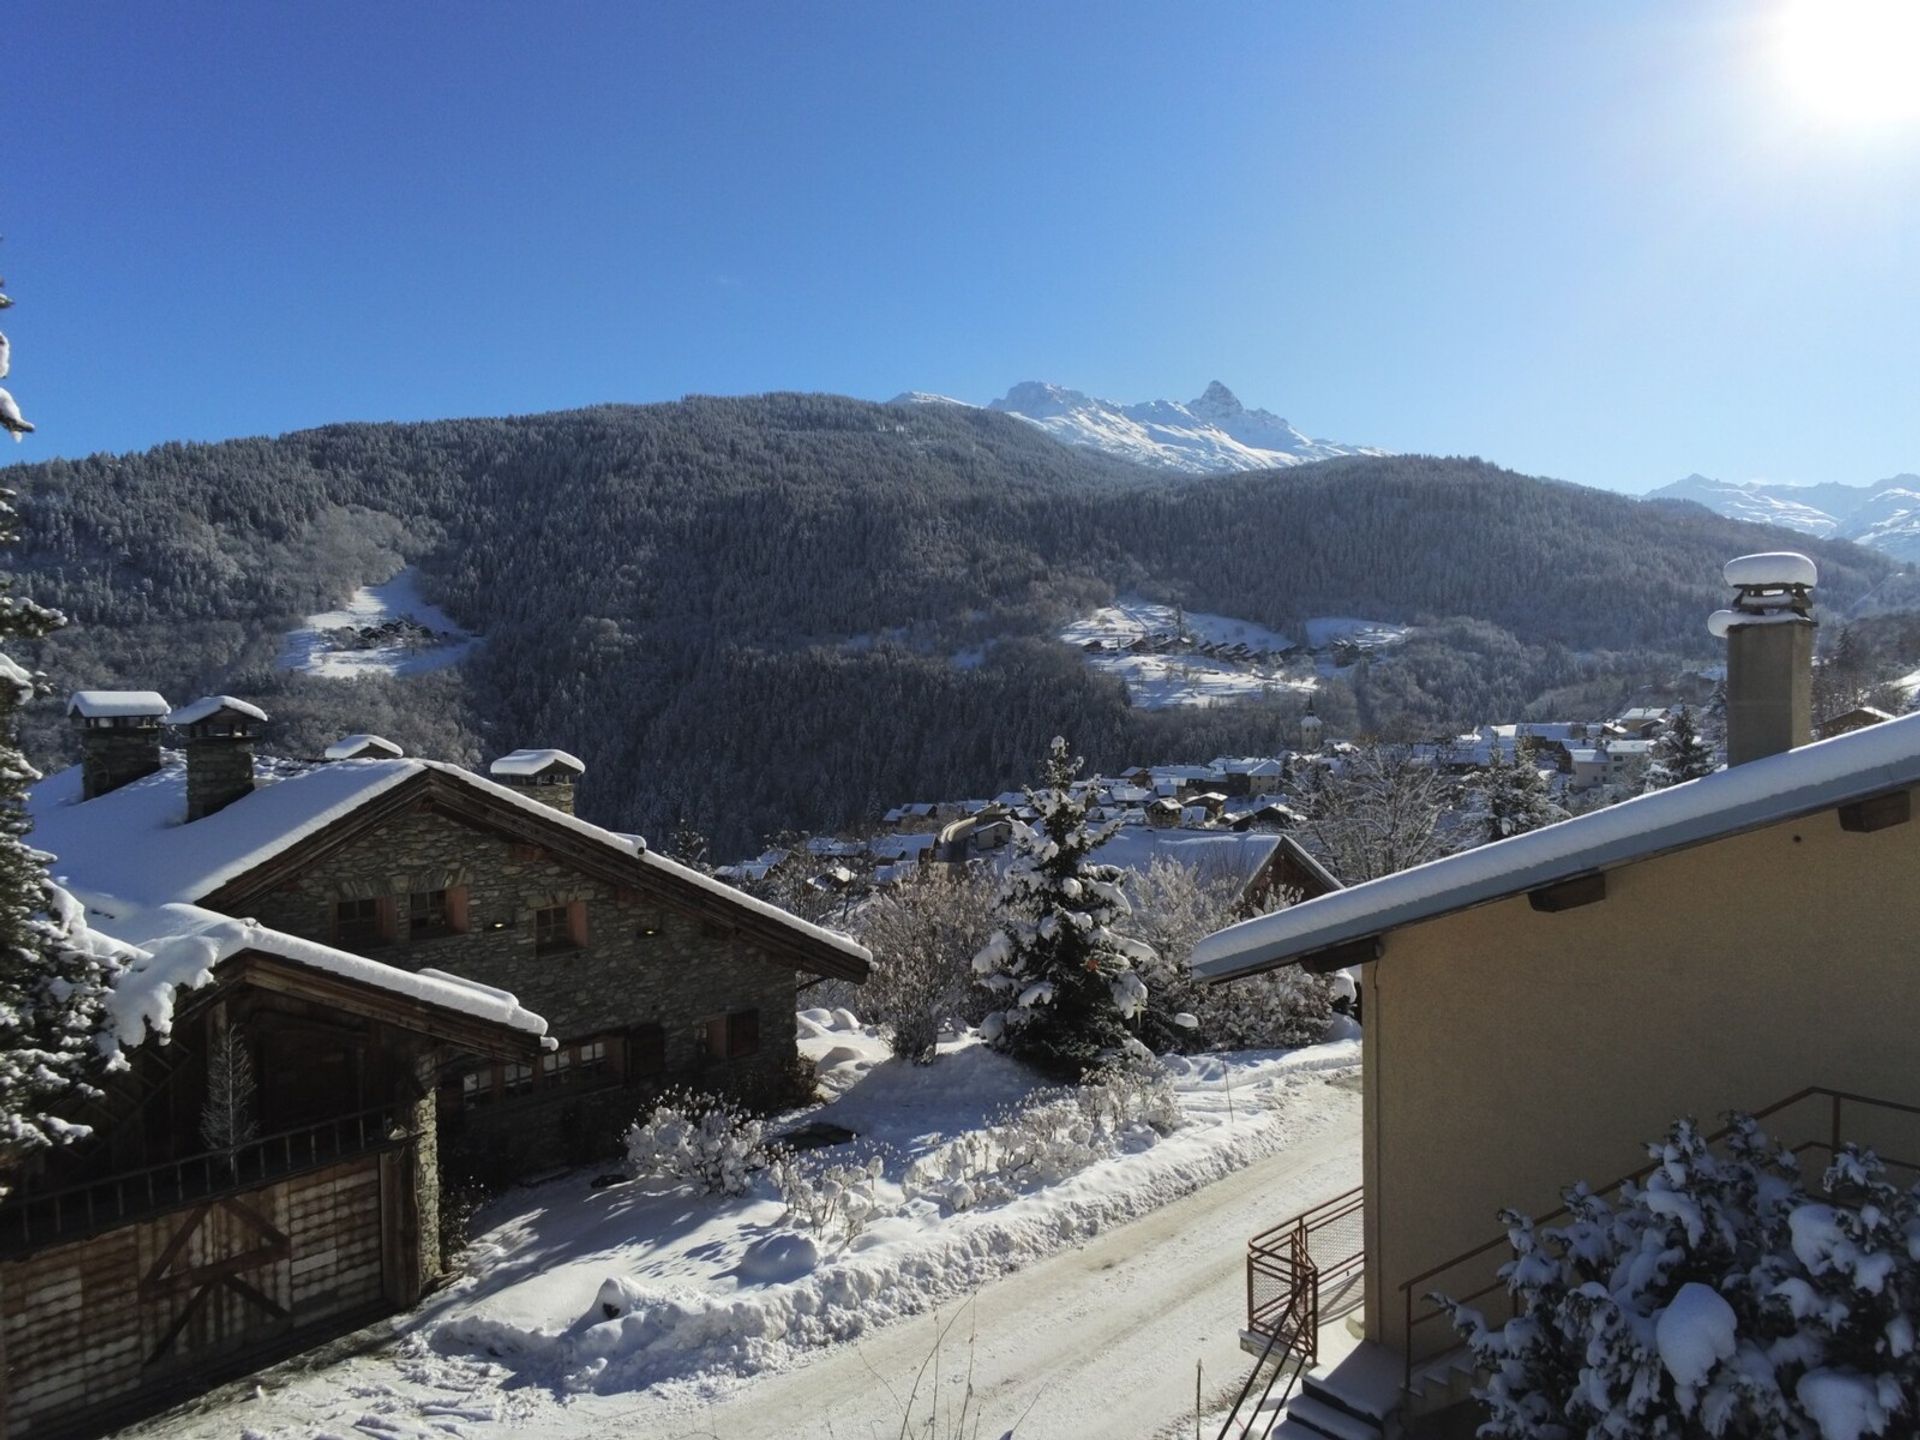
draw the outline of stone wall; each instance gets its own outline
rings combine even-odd
[[[771,1102],[785,1093],[795,1056],[794,969],[766,958],[728,931],[677,910],[646,889],[647,875],[638,869],[631,887],[614,887],[569,869],[551,857],[427,809],[402,814],[307,869],[297,879],[244,905],[262,924],[332,944],[334,907],[340,900],[392,899],[397,933],[389,945],[361,948],[384,962],[415,970],[431,967],[510,991],[548,1022],[550,1035],[563,1042],[659,1026],[664,1040],[663,1074],[630,1077],[614,1089],[553,1088],[457,1114],[444,1109],[450,1165],[485,1156],[490,1170],[518,1170],[606,1155],[650,1094],[669,1083],[728,1090],[749,1100]],[[408,895],[458,887],[467,889],[466,933],[417,938],[408,932]],[[705,1055],[705,1023],[712,1017],[750,1009],[760,1012],[757,1052],[732,1061]],[[533,913],[544,907],[577,903],[584,907],[585,945],[536,954]]]

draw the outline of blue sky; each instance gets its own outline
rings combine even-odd
[[[1764,3],[1104,5],[562,4],[88,5],[17,0],[9,6],[0,215],[17,399],[42,429],[8,461],[292,429],[330,421],[490,414],[775,388],[881,397],[914,387],[985,402],[1021,378],[1051,379],[1113,399],[1190,398],[1215,377],[1316,435],[1410,450],[1477,454],[1529,472],[1638,490],[1696,470],[1729,478],[1864,481],[1920,466],[1920,123],[1836,118],[1788,81],[1776,7]]]

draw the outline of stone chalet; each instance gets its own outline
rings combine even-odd
[[[496,1177],[607,1154],[646,1096],[669,1083],[731,1091],[750,1101],[777,1101],[795,1088],[795,990],[821,976],[864,982],[870,956],[850,938],[807,923],[571,814],[581,763],[560,751],[518,751],[494,763],[492,780],[448,764],[398,756],[378,737],[354,736],[334,750],[356,757],[312,763],[255,760],[254,738],[265,716],[247,704],[216,696],[168,716],[185,756],[163,753],[157,718],[101,715],[100,692],[82,692],[72,707],[86,754],[82,765],[43,780],[31,797],[35,844],[57,856],[51,871],[111,931],[114,917],[183,902],[417,973],[431,969],[510,993],[545,1022],[558,1047],[537,1059],[485,1059],[449,1064],[437,1078],[442,1141],[478,1171]]]

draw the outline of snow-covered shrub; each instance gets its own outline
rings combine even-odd
[[[1773,1145],[1750,1118],[1736,1116],[1722,1157],[1709,1148],[1691,1121],[1681,1121],[1650,1152],[1657,1167],[1643,1185],[1628,1184],[1611,1200],[1578,1187],[1565,1194],[1570,1218],[1546,1229],[1511,1211],[1503,1216],[1515,1254],[1500,1272],[1519,1303],[1518,1318],[1496,1327],[1465,1306],[1453,1305],[1454,1321],[1491,1379],[1479,1392],[1490,1418],[1479,1433],[1493,1440],[1543,1440],[1547,1437],[1727,1436],[1827,1440],[1914,1433],[1920,1417],[1920,1358],[1913,1319],[1920,1304],[1920,1211],[1915,1192],[1891,1185],[1873,1154],[1844,1149],[1811,1193],[1804,1187],[1792,1152]]]
[[[1140,1039],[1156,1052],[1191,1052],[1218,1048],[1287,1047],[1314,1043],[1324,1038],[1332,1015],[1332,988],[1325,978],[1291,967],[1220,985],[1201,984],[1192,974],[1189,959],[1198,940],[1245,916],[1235,908],[1242,881],[1231,869],[1210,873],[1158,856],[1133,885],[1134,924],[1156,957],[1140,969],[1149,994],[1140,1022]],[[1298,896],[1278,891],[1266,908],[1277,909],[1296,901]]]
[[[1087,799],[1071,787],[1080,766],[1062,737],[1052,741],[1042,787],[1026,791],[1038,818],[1037,827],[1015,826],[1014,855],[1000,890],[999,929],[975,955],[972,968],[998,1007],[981,1022],[985,1038],[1061,1079],[1076,1080],[1136,1042],[1125,1024],[1139,1014],[1149,994],[1135,967],[1155,959],[1151,948],[1121,931],[1131,910],[1121,887],[1121,868],[1092,862],[1089,856],[1112,832],[1087,825]]]
[[[859,937],[873,953],[875,964],[859,1001],[868,1016],[888,1028],[893,1054],[916,1063],[931,1062],[943,1023],[952,1018],[967,1024],[979,1020],[989,1008],[974,983],[970,961],[995,931],[994,882],[982,870],[949,877],[931,877],[898,886],[867,903],[856,919]]]
[[[1169,1080],[1156,1062],[1129,1062],[1094,1071],[1078,1087],[1036,1090],[977,1130],[964,1135],[915,1162],[902,1181],[907,1198],[928,1197],[952,1212],[1003,1202],[1037,1186],[1054,1184],[1111,1155],[1145,1148],[1184,1123]]]
[[[749,1188],[751,1172],[766,1165],[764,1125],[726,1097],[687,1090],[665,1092],[648,1112],[629,1129],[625,1138],[628,1172],[637,1178],[663,1178],[695,1182],[707,1193],[740,1195]]]
[[[822,1240],[832,1239],[836,1233],[845,1243],[856,1239],[885,1205],[878,1188],[885,1171],[884,1157],[876,1153],[863,1162],[835,1163],[821,1157],[783,1149],[775,1151],[769,1163],[770,1174],[787,1208],[782,1220],[806,1229]]]

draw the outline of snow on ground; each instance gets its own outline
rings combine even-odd
[[[281,667],[339,680],[384,675],[414,675],[442,668],[462,659],[479,641],[420,595],[417,570],[409,565],[385,583],[357,588],[342,608],[308,616],[301,627],[287,633],[279,663]],[[407,632],[360,647],[343,646],[342,632],[373,630],[397,622],[412,622]]]
[[[1085,658],[1095,669],[1123,680],[1136,707],[1153,709],[1180,706],[1206,706],[1252,699],[1281,690],[1310,691],[1316,683],[1310,675],[1290,677],[1278,654],[1294,646],[1287,636],[1251,621],[1200,612],[1177,613],[1173,608],[1132,597],[1121,599],[1064,628],[1058,638],[1081,649],[1096,641],[1109,649],[1085,652]],[[1244,647],[1263,658],[1243,661],[1207,655],[1196,649],[1152,653],[1134,653],[1124,648],[1143,638],[1175,635],[1183,617],[1187,634],[1198,644]]]
[[[888,1212],[850,1244],[819,1243],[781,1223],[782,1206],[764,1175],[747,1196],[722,1200],[656,1181],[592,1187],[590,1170],[511,1193],[487,1212],[465,1276],[393,1326],[394,1338],[373,1353],[319,1369],[291,1367],[257,1391],[244,1384],[143,1429],[152,1435],[397,1436],[583,1433],[597,1423],[649,1413],[638,1433],[707,1433],[702,1408],[749,1400],[766,1377],[802,1366],[838,1367],[856,1394],[869,1347],[890,1345],[908,1375],[931,1338],[897,1324],[1019,1283],[1058,1250],[1114,1242],[1117,1254],[1153,1269],[1153,1250],[1125,1243],[1126,1224],[1282,1152],[1311,1152],[1317,1167],[1295,1210],[1355,1183],[1358,1098],[1352,1087],[1359,1042],[1351,1037],[1293,1052],[1254,1052],[1170,1060],[1182,1125],[1154,1143],[1138,1143],[1004,1203],[951,1213],[927,1198],[904,1198],[900,1183],[911,1163],[990,1120],[1036,1088],[1033,1075],[969,1037],[943,1043],[937,1063],[919,1068],[888,1059],[883,1040],[844,1012],[803,1011],[801,1049],[817,1062],[830,1102],[804,1116],[858,1131],[856,1141],[823,1154],[835,1160],[881,1156]],[[1139,1280],[1135,1370],[1163,1364],[1152,1322],[1157,1312],[1189,1298],[1195,1284],[1191,1256]],[[1207,1252],[1218,1283],[1216,1340],[1231,1339],[1241,1230],[1285,1218],[1261,1197],[1257,1209]],[[1079,1413],[1042,1367],[1018,1348],[1003,1358],[1007,1384],[1045,1393],[1063,1422],[1038,1434],[1074,1434]],[[1049,1291],[1051,1304],[1085,1306],[1085,1297]],[[1192,1397],[1190,1368],[1166,1392]],[[1097,1400],[1112,1405],[1112,1376]]]
[[[1315,617],[1304,622],[1308,647],[1318,650],[1344,642],[1362,649],[1377,649],[1404,641],[1410,632],[1409,628],[1384,622],[1348,617]]]

